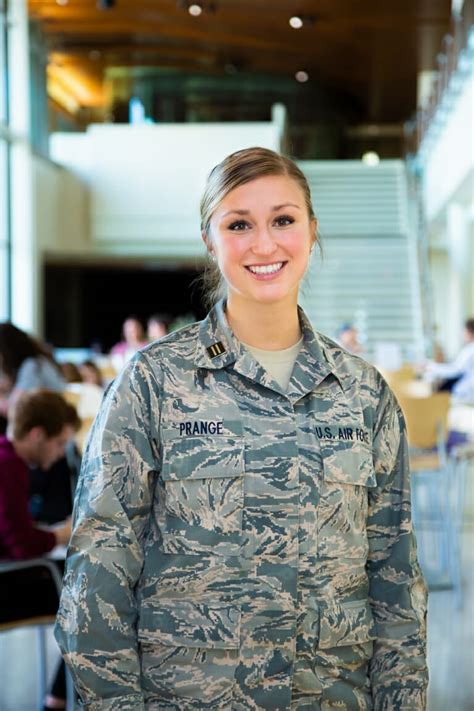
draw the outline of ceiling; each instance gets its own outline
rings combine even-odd
[[[97,106],[104,101],[103,81],[104,71],[113,67],[161,67],[191,75],[223,76],[244,74],[293,81],[295,72],[303,69],[310,75],[306,87],[314,86],[338,94],[355,107],[354,123],[392,124],[409,119],[416,107],[417,74],[422,70],[434,69],[444,36],[450,29],[451,0],[269,0],[203,0],[204,10],[200,16],[191,16],[182,0],[115,0],[115,6],[107,11],[98,9],[96,0],[29,0],[30,15],[41,23],[47,38],[52,63],[58,70],[67,67],[84,90],[80,101],[85,105]],[[296,14],[307,20],[301,29],[291,29],[288,19]]]

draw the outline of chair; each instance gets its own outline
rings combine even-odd
[[[410,466],[412,474],[412,502],[413,518],[417,535],[419,559],[430,589],[455,588],[456,597],[460,595],[459,556],[459,532],[453,525],[455,509],[460,505],[461,495],[457,481],[458,470],[455,469],[454,462],[447,454],[446,443],[447,422],[450,403],[450,394],[445,392],[433,394],[427,397],[417,397],[402,389],[397,395],[406,419],[410,454]]]
[[[401,388],[397,397],[404,413],[407,426],[409,444],[413,455],[419,450],[423,453],[427,451],[433,451],[440,456],[444,456],[444,444],[446,436],[448,415],[450,404],[450,393],[446,392],[436,393],[427,396],[411,391],[407,388]],[[416,459],[412,458],[413,464],[416,464]]]
[[[86,383],[75,383],[69,385],[64,392],[65,399],[71,404],[75,406],[81,419],[81,426],[75,436],[75,440],[80,454],[82,455],[88,435],[100,406],[103,394],[102,389]]]
[[[397,384],[415,380],[416,374],[414,367],[410,364],[406,363],[396,370],[390,370],[383,367],[378,367],[378,369],[392,389],[396,389]]]
[[[448,499],[449,521],[449,546],[452,578],[455,595],[455,606],[459,609],[462,604],[462,586],[461,553],[462,530],[464,519],[464,506],[467,474],[469,466],[474,462],[474,441],[454,447],[450,454],[449,466],[450,482]]]
[[[55,623],[55,616],[47,614],[42,616],[30,617],[0,624],[0,633],[20,627],[31,626],[37,629],[38,682],[38,695],[37,708],[42,711],[46,692],[47,676],[46,655],[46,627]],[[4,574],[27,569],[42,568],[47,570],[55,587],[58,597],[58,605],[62,582],[61,576],[58,568],[53,561],[46,558],[38,558],[21,561],[0,561],[0,577]],[[75,694],[71,677],[66,669],[67,711],[74,711],[75,704],[74,702]]]
[[[82,422],[81,426],[79,430],[75,436],[75,441],[77,445],[79,451],[81,455],[83,454],[89,433],[95,418],[91,417],[86,418],[82,418]]]

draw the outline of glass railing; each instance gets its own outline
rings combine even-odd
[[[474,10],[471,2],[465,2],[461,13],[452,14],[450,32],[444,36],[437,58],[437,64],[429,96],[423,107],[419,108],[413,119],[406,124],[405,128],[406,150],[407,155],[416,155],[419,151],[428,132],[435,122],[442,124],[443,114],[448,114],[450,105],[454,96],[462,90],[465,78],[469,76],[472,71],[474,60]]]

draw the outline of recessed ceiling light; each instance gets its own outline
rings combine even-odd
[[[198,16],[202,14],[203,9],[201,5],[196,3],[192,3],[188,8],[188,12],[193,16]]]
[[[309,80],[309,76],[307,72],[303,70],[301,70],[296,72],[295,77],[298,82],[303,83],[307,82]]]
[[[61,6],[64,6],[68,4],[68,0],[56,0],[56,3]]]
[[[379,156],[376,152],[372,151],[369,151],[363,154],[361,159],[366,165],[371,166],[375,166],[379,164],[380,160]]]
[[[297,16],[293,16],[289,19],[289,23],[291,27],[295,29],[299,29],[303,27],[303,20],[301,17]]]

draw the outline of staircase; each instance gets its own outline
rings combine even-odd
[[[301,302],[315,327],[332,338],[343,322],[352,322],[358,329],[365,348],[364,357],[373,361],[378,343],[395,343],[399,345],[403,362],[419,360],[424,352],[421,285],[420,287],[416,211],[409,196],[406,168],[402,161],[386,160],[373,167],[358,161],[300,161],[299,165],[309,181],[324,252],[322,260],[315,249],[312,264],[307,275]]]

